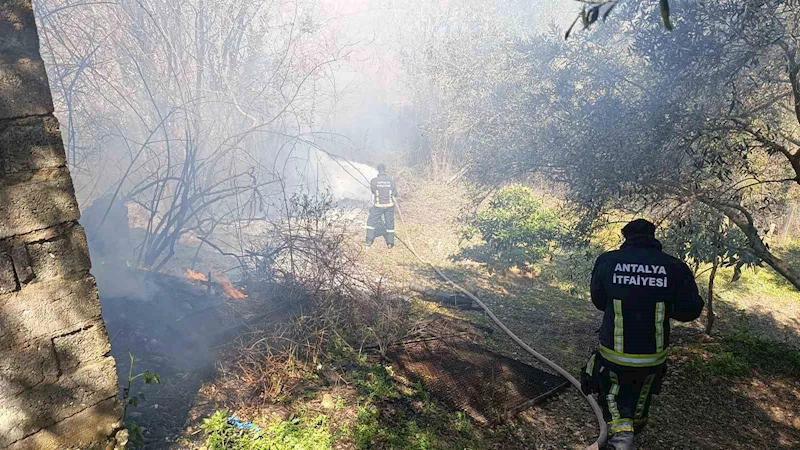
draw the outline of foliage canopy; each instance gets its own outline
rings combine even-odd
[[[800,179],[800,9],[778,0],[715,0],[704,2],[669,1],[672,32],[666,34],[659,1],[619,2],[614,10],[616,26],[594,27],[579,37],[565,42],[558,28],[537,39],[517,39],[517,43],[497,50],[516,63],[506,76],[455,66],[447,68],[457,73],[468,72],[491,92],[482,92],[475,100],[486,99],[479,115],[462,108],[471,94],[467,84],[450,88],[463,96],[457,103],[445,104],[451,114],[472,125],[458,137],[465,144],[458,149],[475,179],[490,187],[541,172],[566,187],[566,198],[581,211],[582,226],[586,234],[609,219],[610,212],[649,216],[660,220],[690,216],[707,208],[726,218],[745,236],[749,251],[800,289],[800,274],[772,252],[764,242],[764,232],[785,207],[786,201]],[[494,150],[492,158],[486,158],[487,144]]]

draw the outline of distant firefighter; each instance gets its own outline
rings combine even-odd
[[[376,236],[376,230],[381,230],[388,248],[394,247],[395,236],[394,203],[398,191],[392,178],[386,174],[386,168],[384,164],[377,165],[378,176],[372,179],[370,184],[373,197],[373,205],[370,210],[366,228],[366,245],[371,246]]]

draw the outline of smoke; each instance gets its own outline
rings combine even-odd
[[[231,302],[204,290],[199,282],[183,282],[183,274],[221,284],[236,308],[258,302],[259,292],[240,293],[222,273],[233,277],[251,254],[283,238],[270,235],[274,223],[290,222],[285,194],[327,192],[339,206],[336,216],[360,242],[366,207],[371,201],[370,180],[378,175],[374,165],[386,159],[415,162],[413,155],[431,145],[425,127],[453,80],[441,69],[449,64],[457,38],[477,36],[486,29],[514,27],[517,36],[542,25],[572,2],[556,6],[523,0],[452,0],[420,1],[356,0],[187,2],[179,9],[167,0],[85,3],[64,7],[64,0],[36,0],[42,47],[72,174],[82,209],[105,319],[117,361],[126,361],[129,351],[180,388],[166,394],[176,399],[202,370],[185,370],[213,365],[209,338],[226,325]],[[165,408],[145,426],[163,423],[163,417],[173,417],[179,425],[185,412]],[[171,402],[176,409],[195,398]],[[263,266],[275,263],[264,255]]]
[[[308,193],[321,192],[328,192],[337,203],[353,202],[366,204],[371,201],[371,193],[369,187],[370,180],[378,175],[377,169],[369,165],[348,160],[324,152],[316,149],[308,149],[308,159],[294,163],[292,173],[285,173],[293,182],[295,192],[304,192]]]

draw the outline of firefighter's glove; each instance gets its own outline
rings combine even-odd
[[[601,361],[600,356],[596,353],[591,356],[585,367],[582,371],[580,379],[581,389],[585,396],[600,392],[600,376],[602,372]]]

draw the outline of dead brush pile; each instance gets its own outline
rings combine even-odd
[[[402,289],[392,286],[366,270],[357,262],[359,249],[347,243],[345,236],[347,226],[328,198],[312,198],[304,196],[291,199],[288,217],[273,225],[263,238],[253,242],[245,279],[254,290],[266,286],[273,286],[268,290],[281,296],[274,301],[287,302],[294,306],[292,313],[277,323],[269,318],[238,338],[224,350],[216,391],[224,393],[225,406],[246,414],[260,409],[268,404],[288,399],[314,383],[336,383],[340,379],[342,362],[373,348],[383,354],[388,346],[405,338],[416,327],[412,305]]]

